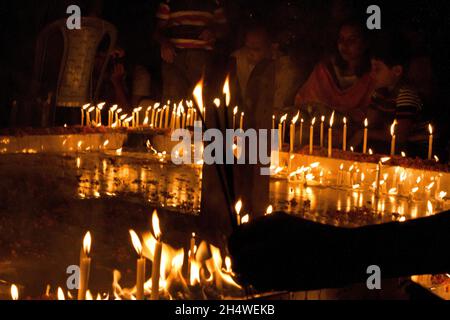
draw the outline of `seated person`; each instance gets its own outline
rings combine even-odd
[[[279,41],[274,41],[268,31],[264,26],[256,25],[247,29],[245,36],[245,45],[232,54],[233,62],[232,62],[238,88],[240,94],[241,102],[245,104],[249,103],[247,99],[254,101],[256,98],[248,94],[248,86],[254,77],[261,76],[259,72],[254,72],[257,66],[265,61],[267,64],[261,67],[264,69],[269,65],[273,63],[274,70],[273,75],[274,90],[273,95],[273,114],[280,115],[292,110],[286,110],[293,107],[295,92],[298,87],[300,78],[298,69],[295,65],[290,56],[281,50]]]
[[[356,21],[351,20],[342,24],[339,30],[339,37],[337,43],[337,52],[332,56],[326,58],[318,64],[317,64],[309,78],[297,94],[296,99],[296,105],[302,110],[307,110],[311,115],[318,116],[331,114],[334,109],[341,116],[346,116],[349,120],[360,123],[364,120],[370,102],[370,98],[374,89],[372,80],[370,76],[370,65],[367,40],[365,36],[364,26]]]
[[[369,135],[369,140],[372,143],[379,143],[380,146],[388,146],[391,139],[390,128],[395,119],[397,123],[395,130],[399,145],[406,143],[410,134],[415,118],[422,108],[421,100],[415,90],[407,84],[406,77],[409,60],[406,47],[402,42],[396,39],[384,41],[374,49],[372,60],[372,67],[371,76],[375,82],[376,90],[373,95],[371,104],[369,108],[368,117],[370,126]]]

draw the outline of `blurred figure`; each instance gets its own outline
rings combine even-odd
[[[155,37],[161,47],[163,87],[163,99],[180,100],[190,96],[195,85],[204,75],[208,76],[212,57],[211,54],[217,39],[223,36],[226,30],[226,20],[223,8],[214,0],[164,0],[160,5],[157,15],[158,21]]]
[[[337,43],[337,52],[332,56],[326,58],[316,66],[308,80],[299,91],[296,97],[296,106],[304,108],[311,114],[313,113],[318,116],[331,114],[333,110],[353,121],[361,123],[365,118],[370,101],[371,95],[374,89],[373,81],[369,75],[370,65],[368,50],[368,42],[365,35],[364,28],[358,21],[350,20],[341,25],[339,32],[339,37]]]

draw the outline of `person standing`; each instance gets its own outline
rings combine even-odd
[[[157,27],[154,37],[161,47],[163,90],[163,99],[176,101],[190,97],[195,84],[204,76],[208,77],[215,41],[226,33],[226,20],[224,11],[219,2],[215,0],[163,0],[160,5],[157,14]]]

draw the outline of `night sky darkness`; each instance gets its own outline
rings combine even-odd
[[[252,21],[260,21],[276,32],[284,31],[290,41],[286,44],[291,52],[299,55],[312,66],[323,54],[334,46],[335,32],[339,17],[359,15],[364,17],[367,6],[371,4],[380,5],[382,12],[382,29],[402,30],[412,37],[416,45],[413,53],[417,56],[427,56],[431,59],[433,75],[432,98],[424,111],[424,117],[431,120],[442,127],[441,131],[448,139],[449,101],[448,96],[450,67],[448,46],[450,25],[449,20],[450,6],[446,0],[384,1],[346,0],[263,0],[224,0],[232,35],[221,44],[218,54],[225,57],[242,43],[242,31],[245,25]],[[8,126],[9,110],[12,101],[19,100],[29,89],[33,65],[35,40],[38,33],[44,26],[55,20],[67,17],[66,9],[69,4],[79,4],[84,15],[93,12],[116,25],[119,31],[119,45],[126,50],[130,63],[138,63],[146,65],[152,71],[154,79],[158,83],[160,59],[158,47],[150,37],[155,23],[154,15],[158,4],[158,0],[103,0],[103,6],[95,6],[98,1],[92,0],[79,1],[69,0],[3,0],[0,4],[0,32],[2,47],[0,54],[0,127]]]

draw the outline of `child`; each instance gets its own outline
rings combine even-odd
[[[374,80],[376,90],[372,96],[372,100],[368,112],[368,118],[370,127],[369,134],[369,141],[383,143],[384,147],[391,138],[390,131],[391,124],[396,120],[395,133],[400,146],[406,142],[412,128],[416,116],[422,108],[422,104],[420,98],[414,90],[406,84],[405,76],[409,61],[406,52],[406,45],[397,39],[393,39],[386,41],[376,47],[373,52],[371,62],[372,67],[371,76]]]

